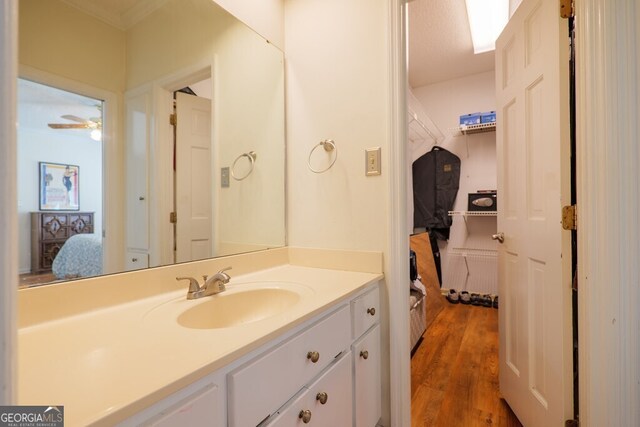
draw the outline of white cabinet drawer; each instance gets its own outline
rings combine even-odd
[[[352,346],[352,350],[354,361],[354,366],[355,422],[355,427],[374,427],[381,417],[381,389],[380,326],[377,325]]]
[[[349,330],[350,315],[348,306],[344,306],[335,312],[321,320],[284,343],[260,356],[237,370],[230,373],[228,379],[229,402],[228,407],[229,427],[255,426],[279,408],[293,396],[306,384],[332,362],[337,355],[343,351],[348,350],[350,341]],[[314,352],[319,358],[315,361]]]
[[[267,425],[269,427],[298,427],[306,425],[313,426],[351,426],[353,418],[352,387],[352,374],[351,353],[347,352],[300,395],[279,411]]]
[[[372,326],[379,321],[380,314],[379,305],[379,288],[377,285],[374,289],[355,299],[351,303],[352,317],[353,321],[352,328],[352,338],[357,339]]]

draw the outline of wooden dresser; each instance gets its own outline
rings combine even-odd
[[[68,238],[76,234],[90,234],[94,232],[94,212],[54,212],[31,212],[31,273],[42,273],[51,271],[53,261],[60,249]]]

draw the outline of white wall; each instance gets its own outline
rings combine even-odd
[[[235,251],[285,245],[284,152],[284,91],[283,54],[232,16],[211,5],[210,0],[193,0],[186,3],[178,0],[169,0],[158,10],[127,31],[127,87],[131,89],[146,83],[164,79],[186,70],[194,71],[194,67],[211,66],[213,92],[210,97],[213,103],[213,142],[214,209],[216,221],[214,228],[215,254],[220,255]],[[256,150],[257,158],[254,171],[246,180],[238,181],[230,178],[230,188],[219,188],[220,167],[230,167],[239,154]],[[238,173],[243,174],[246,158],[237,164]],[[171,163],[161,166],[162,174],[172,169]]]
[[[279,48],[284,50],[284,0],[213,0],[217,3]]]
[[[285,39],[287,90],[287,195],[288,243],[292,246],[387,251],[388,196],[390,139],[389,52],[389,3],[385,0],[285,0]],[[312,173],[306,165],[310,150],[323,139],[334,139],[338,152],[337,161],[331,169],[321,174]],[[390,425],[388,311],[383,336],[383,423]],[[366,147],[382,147],[382,176],[365,177],[365,151]],[[388,284],[384,284],[382,295],[384,307],[390,291]],[[318,164],[327,153],[318,149]]]
[[[453,136],[452,130],[458,126],[460,115],[469,113],[495,110],[495,73],[492,71],[412,89],[414,94],[422,105],[425,111],[445,135],[445,140],[440,145],[458,156],[461,160],[460,186],[453,210],[467,211],[468,198],[467,194],[479,190],[497,188],[495,132],[464,136]],[[467,218],[466,226],[463,217],[455,217],[448,242],[439,241],[443,273],[443,287],[487,293],[497,294],[497,266],[495,257],[485,255],[485,250],[496,251],[496,243],[490,239],[490,235],[496,232],[496,217]],[[409,154],[407,169],[408,179],[411,183],[411,163],[430,150],[433,145],[431,141],[426,142],[409,142]],[[466,266],[458,248],[472,248],[467,259],[471,276],[466,280]],[[408,197],[408,223],[413,224],[413,204],[412,197]]]
[[[387,57],[385,34],[386,2],[380,0],[330,1],[318,1],[288,0],[285,4],[285,22],[287,69],[287,92],[288,194],[288,222],[289,242],[292,246],[380,250],[385,249],[386,199],[385,179],[381,176],[365,177],[365,147],[382,147],[382,174],[388,173],[385,169],[389,146],[388,136]],[[322,174],[312,173],[306,165],[310,150],[323,139],[334,139],[338,152],[338,159],[330,170]],[[326,153],[317,149],[315,153],[321,159]]]
[[[20,43],[19,58],[20,64],[30,66],[63,77],[115,93],[123,93],[125,78],[124,70],[125,62],[125,33],[58,0],[19,0],[19,32]]]
[[[20,273],[27,273],[31,271],[31,218],[30,213],[39,211],[39,175],[38,162],[42,161],[54,163],[69,164],[79,166],[80,212],[94,212],[94,232],[100,236],[102,229],[102,144],[91,139],[87,136],[73,135],[68,132],[44,131],[19,127],[18,132],[18,197],[19,269]],[[21,108],[18,115],[33,113],[33,109]]]
[[[241,26],[237,25],[228,30],[220,41],[217,55],[219,59],[214,74],[216,83],[214,117],[214,133],[219,156],[214,173],[219,174],[221,167],[232,167],[236,159],[243,153],[254,151],[257,156],[253,171],[248,177],[240,181],[230,178],[230,187],[218,189],[218,255],[234,253],[268,247],[283,246],[285,242],[285,141],[284,59],[281,52]],[[249,163],[246,157],[237,162],[235,172],[239,178],[249,172]]]

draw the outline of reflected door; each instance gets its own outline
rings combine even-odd
[[[176,262],[184,262],[212,257],[212,196],[213,192],[212,177],[211,122],[211,100],[176,92],[176,102],[177,123],[176,128],[176,195],[175,199],[177,216],[176,231]]]
[[[527,426],[559,426],[573,417],[572,374],[571,283],[570,233],[561,229],[561,206],[570,202],[569,100],[568,81],[569,48],[567,22],[560,18],[556,0],[524,0],[519,7],[496,43],[496,57],[498,193],[502,199],[498,213],[498,231],[504,233],[504,241],[498,248],[499,271],[500,391],[522,423]]]

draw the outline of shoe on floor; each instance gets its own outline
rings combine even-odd
[[[459,302],[459,296],[456,290],[452,289],[450,289],[448,294],[447,294],[446,298],[450,303],[454,304],[458,304]]]
[[[470,294],[466,291],[461,291],[459,295],[459,299],[460,303],[466,305],[471,304],[471,298]]]
[[[493,308],[498,309],[498,304],[499,306],[498,300],[498,296],[496,296],[493,300]]]
[[[480,295],[476,293],[472,293],[470,296],[470,301],[472,305],[477,306],[482,304],[481,297]]]
[[[492,305],[492,299],[491,295],[487,294],[486,294],[481,297],[482,299],[482,305],[485,307],[491,307]]]

